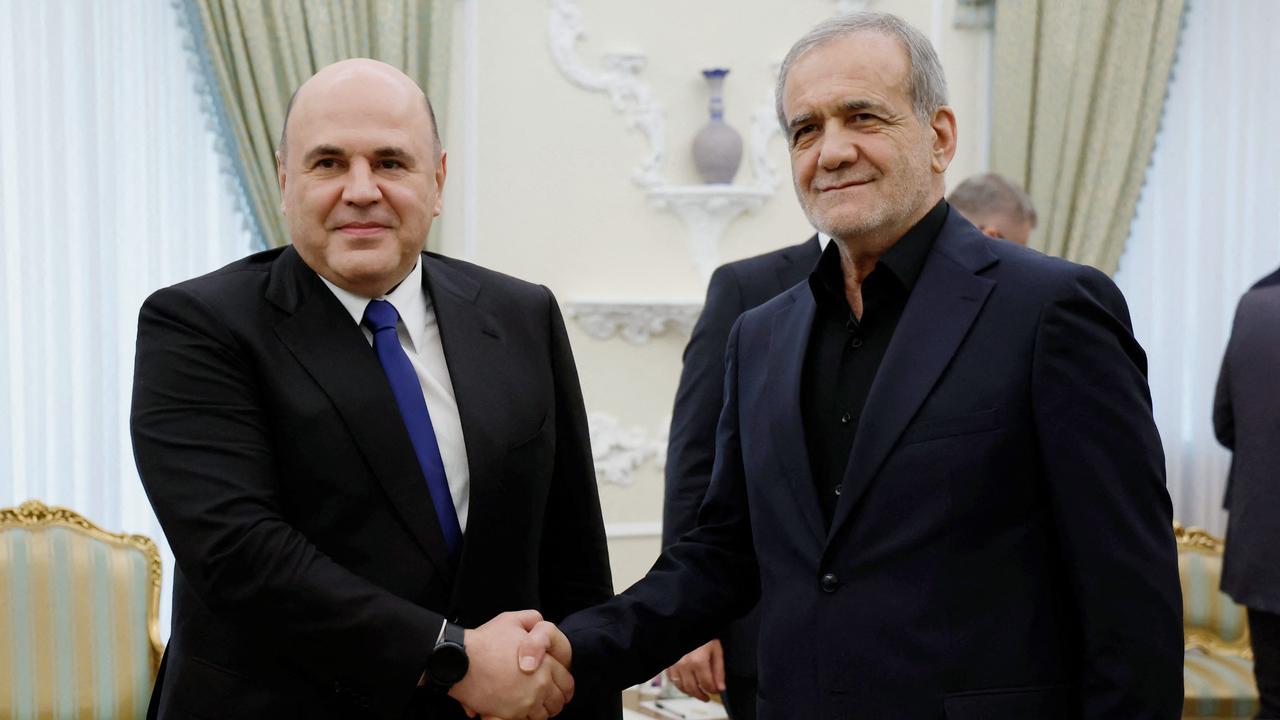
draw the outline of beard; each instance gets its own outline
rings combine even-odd
[[[888,231],[905,231],[931,207],[929,201],[933,194],[930,160],[927,153],[922,157],[903,163],[890,174],[882,175],[865,188],[879,186],[873,196],[856,200],[852,199],[821,206],[818,198],[810,198],[797,186],[797,193],[806,216],[814,227],[830,237],[856,242],[863,238],[874,238]],[[897,240],[897,236],[888,239],[891,243]]]

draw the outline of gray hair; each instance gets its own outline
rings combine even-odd
[[[859,32],[874,32],[897,39],[907,52],[910,68],[908,91],[914,112],[921,121],[927,122],[938,109],[947,104],[947,92],[945,76],[939,59],[929,39],[914,27],[893,14],[861,11],[831,18],[815,26],[792,46],[781,66],[775,92],[776,110],[780,125],[786,135],[787,123],[783,107],[783,94],[786,80],[792,65],[801,57],[810,51],[831,41]]]
[[[996,214],[1028,222],[1034,227],[1037,222],[1037,216],[1031,199],[1020,187],[1006,178],[996,173],[987,173],[967,178],[955,188],[947,199],[962,215],[974,222]]]

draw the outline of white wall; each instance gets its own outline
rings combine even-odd
[[[586,36],[572,49],[586,71],[602,73],[607,53],[641,53],[647,62],[639,76],[665,120],[665,158],[659,170],[669,184],[698,183],[688,150],[693,134],[708,120],[702,67],[730,67],[725,89],[726,121],[747,137],[755,110],[771,106],[774,70],[793,41],[843,4],[832,0],[725,0],[621,2],[617,0],[456,0],[450,88],[444,134],[450,165],[440,243],[443,252],[550,286],[566,309],[585,301],[699,303],[705,290],[704,276],[691,261],[688,228],[672,213],[654,208],[631,174],[651,150],[644,134],[631,130],[606,93],[587,92],[571,83],[552,57],[549,21],[554,10],[577,12]],[[665,435],[686,335],[672,329],[643,344],[593,339],[573,320],[568,321],[589,412],[606,414],[654,445]],[[879,0],[856,3],[899,14],[931,36],[942,57],[959,123],[960,149],[949,174],[952,183],[986,168],[990,32],[952,27],[953,0]],[[628,477],[629,487],[600,481],[605,518],[611,529],[611,551],[619,590],[640,577],[657,555],[662,496],[661,465],[652,455]],[[721,263],[799,242],[812,233],[793,195],[783,138],[776,132],[767,149],[782,181],[761,207],[733,221],[717,247]],[[745,158],[736,184],[752,184],[750,158]]]

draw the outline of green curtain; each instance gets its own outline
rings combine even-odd
[[[251,227],[264,246],[279,246],[288,243],[277,184],[274,155],[289,98],[294,90],[317,70],[338,60],[355,57],[372,57],[402,69],[432,95],[439,122],[443,124],[450,0],[184,0],[186,19],[191,28],[203,72],[212,85],[213,114],[236,177]]]
[[[1120,259],[1153,148],[1176,50],[1185,0],[1001,0],[996,3],[994,101],[991,167],[1026,186],[1037,208],[1039,226],[1031,243],[1038,249],[1114,273]]]

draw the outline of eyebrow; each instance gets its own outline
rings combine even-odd
[[[841,114],[849,114],[869,110],[882,114],[887,114],[888,110],[882,104],[866,99],[853,99],[844,101],[837,106]],[[809,123],[815,119],[816,113],[808,112],[796,116],[788,122],[788,129],[792,130]]]
[[[308,166],[314,161],[322,157],[333,156],[342,156],[346,154],[344,150],[334,145],[320,145],[309,150],[304,157],[303,164]]]
[[[882,114],[888,114],[888,109],[881,104],[872,100],[864,99],[847,100],[840,104],[839,108],[843,113],[847,114],[870,110]]]
[[[325,144],[317,146],[308,151],[304,158],[304,164],[308,165],[317,160],[324,157],[343,157],[347,155],[347,151],[338,146]],[[405,149],[394,146],[386,146],[375,149],[372,154],[379,159],[399,159],[411,163],[415,157]]]
[[[414,157],[410,152],[402,148],[394,146],[378,147],[373,153],[374,157],[381,159],[399,159],[408,161],[412,161]]]

